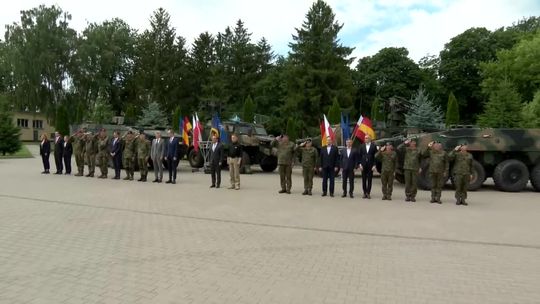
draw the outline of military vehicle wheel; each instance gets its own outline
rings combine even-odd
[[[266,156],[261,159],[260,164],[261,169],[265,172],[273,172],[277,167],[277,158],[273,156]]]
[[[531,171],[530,176],[530,180],[532,185],[535,190],[535,191],[540,192],[540,164],[537,164]]]
[[[251,174],[250,159],[250,158],[248,153],[244,151],[242,154],[242,158],[240,168],[240,173],[243,174]]]
[[[482,185],[486,179],[486,175],[485,171],[483,167],[478,161],[474,160],[473,160],[472,164],[473,168],[473,177],[471,181],[469,182],[468,189],[470,191],[474,191],[479,189]],[[454,181],[452,177],[451,179],[452,185],[455,187]]]
[[[395,176],[395,178],[399,183],[404,184],[405,182],[404,175],[399,173],[396,173]]]
[[[188,160],[192,168],[199,168],[203,167],[204,163],[203,157],[201,156],[202,155],[193,149],[189,151],[188,156]]]
[[[528,169],[524,163],[519,160],[512,159],[506,160],[497,165],[494,171],[493,176],[494,182],[496,187],[500,190],[508,192],[518,192],[525,188],[529,178],[529,174]]]
[[[429,175],[429,160],[423,160],[420,165],[421,169],[421,171],[419,175],[418,174],[417,183],[419,188],[425,190],[430,190],[431,188],[431,181]]]

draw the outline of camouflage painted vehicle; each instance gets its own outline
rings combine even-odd
[[[406,138],[417,139],[419,149],[424,150],[430,141],[438,141],[442,143],[444,150],[450,151],[463,141],[468,142],[468,150],[474,156],[473,167],[473,177],[469,185],[469,190],[478,190],[487,178],[493,178],[496,188],[502,191],[519,192],[525,188],[529,180],[536,191],[540,191],[540,129],[501,129],[466,127],[431,133],[423,133],[407,136],[399,136],[375,141],[378,146],[388,141],[393,142],[395,148],[403,142]],[[428,161],[424,160],[421,165],[422,170],[418,179],[419,188],[430,190],[431,186],[428,176]],[[396,179],[400,182],[404,182],[403,169],[404,151],[398,151],[399,166],[396,172]]]
[[[251,165],[259,164],[262,170],[266,172],[273,172],[277,167],[277,162],[276,151],[273,150],[271,143],[274,137],[267,134],[266,130],[263,125],[243,122],[223,121],[223,125],[228,135],[228,142],[230,142],[230,137],[233,133],[237,134],[239,138],[239,142],[243,149],[242,164],[240,170],[241,173],[251,173]],[[193,146],[189,146],[187,153],[190,164],[193,168],[202,168],[204,165],[204,159],[201,153],[196,152]],[[210,137],[209,135],[211,127],[209,123],[203,130],[203,141],[200,145],[203,152],[210,147]],[[224,144],[224,156],[228,155],[228,144]],[[225,158],[222,163],[226,166]]]

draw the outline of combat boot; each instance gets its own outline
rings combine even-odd
[[[145,174],[142,178],[143,179],[140,181],[145,182],[147,181],[147,178]]]
[[[92,177],[93,178],[94,177],[94,173],[90,173],[86,176],[88,177]]]
[[[407,196],[405,200],[407,202],[411,200],[409,196]]]
[[[302,195],[308,195],[308,190],[307,189],[303,191],[305,192],[302,193]]]
[[[128,175],[124,178],[122,179],[125,180],[130,180],[130,176],[128,172]]]
[[[456,199],[456,205],[460,205],[461,203],[461,199],[457,198],[459,199]]]
[[[140,181],[138,182],[142,181],[143,177],[142,174],[141,177],[136,181]]]
[[[465,202],[465,199],[461,199],[461,205],[468,206],[468,203]]]
[[[311,196],[312,196],[312,190],[310,189],[308,189],[308,195]]]
[[[416,202],[416,200],[413,196],[410,200],[410,202]]]

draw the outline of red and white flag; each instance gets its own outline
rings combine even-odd
[[[323,113],[323,120],[320,125],[321,131],[321,146],[327,146],[327,139],[329,136],[334,143],[335,138],[335,135],[325,115]]]
[[[199,120],[197,113],[196,112],[194,116],[193,114],[193,125],[192,123],[193,131],[193,142],[194,150],[198,152],[199,150],[199,145],[202,140],[202,126]]]

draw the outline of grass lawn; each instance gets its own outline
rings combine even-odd
[[[31,153],[25,144],[23,144],[20,150],[14,154],[6,154],[5,156],[0,154],[0,159],[4,159],[23,158],[31,158],[33,157]]]

